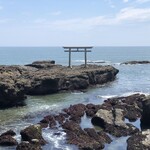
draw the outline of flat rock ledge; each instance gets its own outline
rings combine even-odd
[[[122,64],[129,65],[142,64],[150,64],[150,61],[129,61],[121,63]]]
[[[67,91],[70,90],[81,90],[97,84],[103,84],[114,80],[116,76],[116,75],[119,71],[113,67],[111,66],[88,65],[85,69],[83,65],[77,66],[73,66],[73,68],[72,69],[64,66],[59,65],[55,65],[55,61],[37,61],[30,64],[29,64],[25,66],[14,65],[10,66],[1,65],[0,68],[0,108],[12,107],[13,106],[24,105],[24,99],[26,99],[26,95],[41,95],[54,93],[65,90]]]

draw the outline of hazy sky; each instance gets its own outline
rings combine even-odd
[[[81,45],[104,46],[150,46],[150,0],[0,0],[0,46],[63,46],[74,45],[72,46]]]

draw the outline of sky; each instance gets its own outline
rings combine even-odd
[[[150,46],[150,0],[0,0],[0,46],[86,46]]]

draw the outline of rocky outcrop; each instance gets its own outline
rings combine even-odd
[[[65,131],[67,134],[67,140],[69,144],[73,144],[78,146],[80,150],[81,148],[82,150],[86,149],[91,150],[97,150],[102,149],[104,148],[104,144],[106,143],[110,143],[111,141],[111,140],[107,134],[101,131],[102,132],[96,132],[96,130],[91,128],[87,128],[83,130],[81,129],[80,125],[73,121],[66,121],[62,126],[65,130]]]
[[[115,79],[115,77],[118,72],[118,70],[111,66],[105,66],[89,65],[85,69],[83,65],[79,66],[74,66],[72,69],[70,68],[59,65],[55,65],[53,61],[39,61],[33,63],[26,66],[0,66],[0,108],[10,107],[13,106],[24,105],[24,99],[27,97],[24,95],[39,95],[55,93],[63,90],[80,90],[85,89],[92,85],[101,84],[106,83]]]
[[[142,109],[142,103],[146,98],[146,96],[145,95],[135,94],[130,96],[125,97],[121,97],[109,99],[105,101],[95,115],[93,116],[92,121],[93,124],[99,126],[105,130],[103,131],[105,131],[113,135],[118,137],[123,136],[131,135],[139,131],[138,129],[131,124],[125,123],[124,119],[126,118],[130,120],[131,121],[135,121],[139,118],[141,117]]]
[[[146,98],[143,102],[143,108],[141,120],[141,127],[144,128],[148,128],[149,130],[150,126],[150,96]]]
[[[42,134],[41,126],[39,125],[32,125],[26,128],[20,132],[22,139],[22,141],[29,141],[31,143],[35,140],[40,141],[38,142],[42,145],[46,144],[46,141],[43,139]]]
[[[130,137],[127,141],[128,147],[127,145],[127,150],[149,150],[150,148],[150,130],[146,130],[146,131],[139,132]]]
[[[123,119],[124,119],[123,111],[122,109],[108,110],[104,109],[100,109],[92,119],[92,123],[98,126],[99,126],[104,129],[104,131],[108,132],[113,135],[117,137],[125,136],[130,135],[137,132],[138,130],[137,128],[130,124],[126,124]]]
[[[86,105],[82,104],[78,104],[72,105],[68,108],[63,109],[63,111],[57,115],[50,115],[45,117],[41,120],[39,124],[44,127],[48,127],[58,129],[56,128],[62,127],[66,133],[67,139],[66,139],[68,144],[72,144],[76,145],[81,149],[103,149],[106,143],[110,143],[112,141],[110,137],[109,138],[108,133],[112,135],[117,137],[126,136],[137,134],[139,133],[139,129],[134,126],[130,123],[126,123],[125,118],[130,120],[128,121],[135,121],[141,117],[142,113],[143,105],[143,103],[147,98],[148,97],[142,94],[135,94],[130,96],[122,97],[118,97],[112,98],[105,100],[103,104],[102,105],[88,104]],[[95,125],[101,127],[101,130],[98,130],[98,131],[93,128],[84,128],[84,130],[81,126],[82,122],[82,117],[85,117],[85,113],[88,118],[91,118],[91,122]]]
[[[150,64],[150,61],[129,61],[121,63],[122,64],[129,65],[142,64]]]
[[[142,132],[130,123],[126,123],[125,118],[131,121],[135,121],[141,117],[143,113],[142,114],[143,106],[143,102],[145,102],[150,98],[142,94],[135,94],[130,96],[124,97],[118,97],[112,98],[105,100],[102,105],[89,104],[85,105],[86,104],[80,104],[70,105],[70,107],[64,109],[57,114],[50,114],[46,116],[36,125],[32,125],[28,127],[21,131],[22,142],[17,146],[17,150],[24,150],[32,148],[33,149],[41,150],[41,145],[46,144],[46,142],[42,136],[42,132],[41,128],[49,128],[59,132],[53,134],[60,135],[59,130],[66,132],[66,143],[71,144],[78,146],[79,149],[84,150],[86,149],[91,150],[95,149],[96,150],[103,149],[106,143],[110,144],[112,140],[110,134],[116,137],[127,136],[132,136],[128,140],[128,149],[145,149],[149,149],[149,140],[150,134],[149,130],[143,131]],[[92,127],[92,123],[89,128],[84,128],[82,125],[83,117],[88,117],[94,125],[101,127],[99,129]],[[11,130],[1,134],[5,137],[6,136],[14,135],[14,132]]]

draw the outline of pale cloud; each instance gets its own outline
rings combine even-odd
[[[51,29],[69,30],[89,30],[99,26],[104,26],[121,25],[128,23],[132,23],[134,24],[142,22],[149,22],[150,20],[150,8],[140,8],[126,7],[128,8],[121,9],[116,15],[112,16],[99,16],[88,18],[77,18],[65,20],[61,20],[51,21],[44,19],[38,19],[33,22],[37,24],[37,26],[40,26],[47,27]]]
[[[123,0],[124,4],[125,3],[129,2],[129,0]]]
[[[22,15],[27,16],[31,16],[31,12],[22,12]]]
[[[111,8],[115,8],[116,7],[113,2],[112,0],[105,0],[109,5]]]
[[[35,20],[34,19],[34,23],[39,24],[43,24],[47,23],[47,20],[43,18],[39,18]]]
[[[136,2],[141,3],[143,3],[150,2],[150,0],[136,0]]]
[[[4,9],[2,8],[4,7],[0,6],[0,10]]]
[[[14,19],[10,19],[6,18],[4,19],[0,19],[0,24],[4,24],[12,21]]]
[[[119,14],[117,14],[116,19],[117,20],[119,21],[117,22],[128,21],[143,22],[145,22],[150,21],[150,8],[144,8],[146,9],[142,8],[137,8],[127,7],[129,8],[125,8],[121,10]]]
[[[51,12],[50,15],[57,16],[61,15],[62,12],[60,11],[54,11],[56,12]]]

